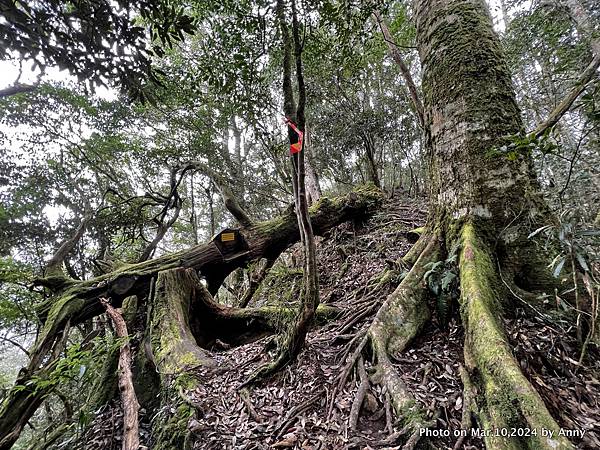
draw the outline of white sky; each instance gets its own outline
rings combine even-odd
[[[5,88],[11,85],[16,81],[19,74],[19,69],[17,61],[0,61],[0,89]],[[493,18],[496,31],[502,33],[505,29],[505,23],[502,16],[501,5],[500,0],[486,0],[489,6]],[[71,80],[76,81],[75,77],[71,77],[66,71],[60,71],[55,68],[47,68],[44,79],[51,80],[63,80],[61,81]],[[31,63],[24,62],[22,74],[20,81],[22,83],[31,83],[35,81],[37,74],[31,71]],[[97,89],[97,93],[101,98],[113,97],[114,91],[101,87]]]

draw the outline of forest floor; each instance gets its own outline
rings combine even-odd
[[[212,350],[211,355],[221,366],[235,369],[209,372],[203,368],[195,373],[203,383],[192,395],[201,416],[193,424],[195,449],[259,449],[276,448],[315,449],[401,449],[398,423],[391,417],[385,393],[376,385],[365,398],[356,429],[349,427],[350,413],[359,384],[358,377],[352,373],[341,391],[334,395],[346,357],[351,350],[351,338],[371,321],[379,306],[394,288],[396,283],[388,283],[377,293],[375,301],[365,301],[365,286],[408,251],[411,230],[424,224],[426,214],[419,201],[401,202],[396,199],[363,224],[343,224],[318,241],[321,302],[342,308],[346,312],[337,320],[312,330],[298,360],[267,381],[240,391],[238,387],[260,366],[272,358],[264,349],[269,337],[235,348]],[[600,449],[600,354],[594,349],[580,365],[573,328],[567,324],[551,323],[525,306],[512,311],[505,319],[507,332],[522,368],[563,428],[587,430],[583,440],[574,440],[578,449]],[[457,311],[453,311],[447,326],[440,326],[435,314],[421,335],[400,355],[394,355],[394,365],[416,399],[431,417],[437,417],[436,429],[451,431],[449,436],[428,438],[422,441],[423,448],[452,449],[457,440],[453,432],[460,429],[463,395],[459,367],[463,360],[463,333]],[[300,272],[281,264],[274,267],[250,306],[294,300],[301,278]],[[460,448],[481,450],[485,446],[480,438],[468,437]],[[101,414],[114,423],[116,407]],[[142,426],[142,442],[150,431]],[[97,429],[95,442],[105,441]]]

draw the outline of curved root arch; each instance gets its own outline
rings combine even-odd
[[[146,339],[150,344],[150,357],[160,377],[161,409],[154,421],[155,449],[190,448],[194,429],[198,422],[201,409],[194,399],[194,392],[211,373],[233,369],[221,361],[217,362],[207,350],[216,340],[232,345],[242,344],[275,331],[277,318],[283,314],[293,315],[295,311],[290,308],[267,307],[261,308],[232,308],[217,304],[194,271],[190,269],[173,269],[162,273],[158,276],[154,297],[150,299],[150,306]],[[336,317],[340,311],[324,305],[317,309],[317,323]]]

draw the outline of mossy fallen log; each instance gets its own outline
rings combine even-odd
[[[123,265],[110,272],[89,280],[78,281],[52,274],[52,278],[40,279],[35,283],[48,289],[54,294],[38,308],[38,314],[44,325],[32,350],[30,364],[22,370],[13,390],[7,396],[0,409],[0,450],[9,450],[19,436],[24,426],[37,409],[48,392],[33,388],[32,384],[47,368],[48,356],[64,330],[90,319],[104,312],[100,298],[110,298],[114,307],[120,307],[124,298],[136,294],[141,301],[146,297],[152,283],[160,274],[172,269],[189,269],[198,273],[205,281],[209,292],[214,294],[228,275],[234,270],[262,258],[275,259],[286,249],[300,239],[297,220],[293,211],[288,211],[284,214],[271,220],[253,224],[249,227],[236,232],[244,241],[243,250],[235,246],[233,252],[224,251],[212,241],[189,249],[164,255],[141,263]],[[382,200],[382,193],[374,186],[362,186],[343,196],[330,199],[323,197],[309,209],[315,235],[322,235],[334,227],[346,221],[360,218],[375,210]],[[231,313],[242,316],[246,314],[265,315],[255,310]]]

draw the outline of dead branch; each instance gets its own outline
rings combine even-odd
[[[243,228],[249,228],[255,223],[250,216],[241,205],[229,186],[233,183],[222,175],[212,169],[205,163],[201,161],[192,161],[185,166],[182,170],[182,174],[189,170],[199,171],[211,179],[219,191],[226,209],[230,212],[240,225]]]
[[[129,336],[125,321],[120,313],[114,308],[110,304],[108,299],[102,297],[101,302],[114,325],[117,337],[124,340],[120,350],[118,366],[118,381],[122,404],[124,418],[123,419],[123,439],[122,450],[138,450],[139,446],[139,425],[138,420],[139,404],[135,392],[133,384],[133,377],[131,369],[132,361],[131,349],[128,342]]]
[[[63,276],[62,266],[64,261],[68,255],[75,247],[83,235],[91,217],[91,214],[86,214],[75,231],[72,236],[67,239],[61,244],[52,257],[47,263],[44,272],[46,276]]]
[[[398,49],[398,47],[385,21],[378,10],[375,10],[372,14],[381,31],[388,48],[389,53],[398,66],[404,79],[410,95],[411,101],[416,112],[419,123],[422,129],[424,125],[424,108],[419,96],[418,91],[411,74],[410,71]]]

